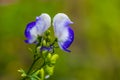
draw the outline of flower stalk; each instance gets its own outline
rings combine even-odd
[[[27,39],[27,40],[24,41],[29,44],[34,44],[36,45],[34,49],[30,49],[31,52],[32,50],[33,56],[33,61],[30,67],[27,72],[22,69],[18,70],[21,74],[22,80],[43,80],[47,79],[51,76],[53,75],[56,62],[59,56],[58,53],[54,52],[56,51],[56,48],[59,48],[66,52],[70,52],[70,50],[66,49],[70,46],[74,39],[74,33],[70,26],[68,25],[73,23],[66,14],[62,13],[57,13],[53,19],[53,23],[55,35],[55,39],[52,40],[51,32],[47,29],[50,27],[51,23],[51,19],[49,15],[45,13],[44,13],[37,17],[36,16],[36,21],[30,22],[27,26],[25,30],[25,35]],[[40,65],[36,65],[38,61],[41,61],[41,63]],[[56,46],[56,43],[58,43],[58,45]],[[56,47],[58,46],[60,47]]]

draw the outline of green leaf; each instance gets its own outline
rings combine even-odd
[[[44,80],[44,73],[45,75],[44,70],[42,67],[40,71],[39,69],[40,75],[41,80]]]
[[[45,75],[44,70],[42,67],[41,69],[36,71],[31,77],[31,78],[35,78],[35,80],[44,80],[44,73]]]

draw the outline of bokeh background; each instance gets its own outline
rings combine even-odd
[[[36,16],[38,16],[42,13],[47,13],[53,18],[55,14],[60,12],[65,13],[67,14],[74,23],[75,24],[71,25],[73,30],[74,30],[75,35],[75,39],[69,50],[73,51],[70,53],[66,53],[61,50],[58,49],[57,52],[58,52],[60,57],[59,58],[56,65],[54,75],[48,80],[120,80],[120,0],[0,0],[0,80],[19,80],[20,78],[20,73],[17,72],[18,69],[22,68],[26,70],[31,64],[32,59],[32,55],[27,48],[32,46],[25,43],[24,42],[25,38],[24,33],[25,28],[28,23],[35,20]]]

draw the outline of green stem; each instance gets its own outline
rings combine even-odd
[[[45,62],[45,60],[42,65],[33,72],[32,75],[34,73],[38,70],[39,70],[46,65]]]
[[[27,73],[27,75],[29,75],[34,65],[40,58],[39,56],[36,60],[35,58],[29,69]],[[21,80],[25,80],[28,76],[24,78]]]
[[[35,58],[32,64],[27,73],[28,75],[32,69],[34,65],[39,59],[40,58],[39,56],[36,60]]]

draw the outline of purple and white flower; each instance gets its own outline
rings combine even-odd
[[[41,14],[40,16],[36,17],[36,21],[32,22],[29,23],[26,27],[25,31],[25,35],[27,39],[27,40],[24,41],[27,43],[31,43],[29,44],[36,42],[36,41],[38,37],[39,36],[40,36],[50,27],[51,23],[51,19],[49,15],[45,13]]]
[[[71,44],[73,42],[74,38],[74,33],[70,26],[68,25],[72,24],[73,24],[73,23],[66,14],[62,13],[58,13],[58,15],[57,13],[53,19],[53,23],[55,35],[57,37],[58,41],[58,43],[61,49],[65,51],[69,52],[71,51],[67,49]]]

